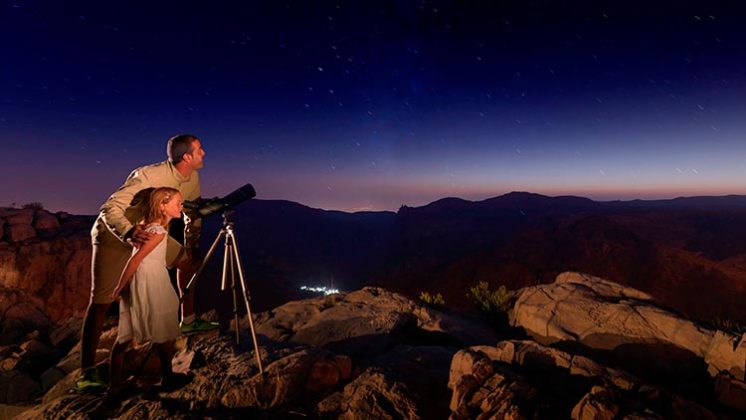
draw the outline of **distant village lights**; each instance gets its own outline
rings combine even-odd
[[[340,292],[339,289],[324,286],[318,287],[301,286],[300,289],[305,291],[309,291],[318,293],[322,293],[326,295],[336,294]]]

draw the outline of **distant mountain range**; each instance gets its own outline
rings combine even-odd
[[[573,196],[550,197],[526,192],[515,192],[481,201],[445,198],[421,207],[402,207],[396,212],[370,212],[348,213],[315,209],[288,201],[252,200],[237,207],[232,217],[255,309],[267,309],[285,301],[307,296],[299,286],[333,285],[346,291],[375,283],[416,297],[420,291],[441,292],[450,306],[468,307],[467,290],[481,280],[514,288],[553,281],[558,272],[573,270],[585,272],[649,292],[667,305],[691,317],[707,320],[724,319],[746,322],[746,234],[746,196],[691,197],[668,200],[640,200],[600,202]],[[200,291],[211,297],[203,302],[230,308],[229,293],[218,293],[218,280],[201,280]],[[220,217],[205,219],[202,248],[206,251],[220,228]],[[209,279],[216,279],[222,260],[222,251],[211,260]]]

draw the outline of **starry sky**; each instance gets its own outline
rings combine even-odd
[[[40,201],[49,209],[92,214],[133,168],[165,159],[166,138],[187,131],[200,137],[207,153],[202,174],[204,197],[223,195],[250,181],[260,198],[293,200],[317,208],[346,210],[396,210],[400,205],[419,206],[447,196],[478,200],[518,190],[553,195],[573,194],[601,200],[746,193],[746,12],[737,1],[310,1],[46,2],[17,0],[0,2],[0,206]]]

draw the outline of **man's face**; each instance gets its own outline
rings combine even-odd
[[[188,161],[193,170],[200,169],[204,166],[203,160],[205,153],[204,149],[203,149],[199,140],[194,140],[192,143],[192,150],[187,155],[189,156]]]

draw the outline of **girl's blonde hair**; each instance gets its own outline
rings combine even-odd
[[[164,217],[164,213],[161,209],[161,204],[167,204],[175,195],[181,193],[177,189],[169,187],[160,187],[153,190],[150,195],[149,204],[149,208],[146,220],[147,223],[151,223],[157,221],[161,221]]]

